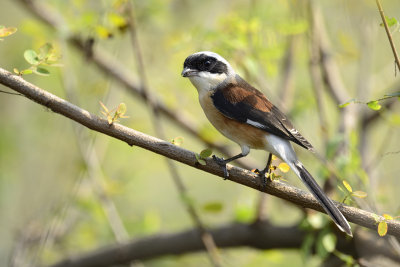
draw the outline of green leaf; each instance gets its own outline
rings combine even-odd
[[[355,100],[354,98],[352,99],[351,99],[348,101],[344,103],[339,105],[339,108],[343,108],[356,101]]]
[[[39,53],[38,57],[41,61],[42,60],[49,57],[50,53],[53,49],[53,47],[50,43],[46,43],[39,48]]]
[[[195,156],[198,163],[202,165],[206,165],[206,161],[204,159],[203,160],[199,154],[195,153]]]
[[[314,242],[314,236],[310,234],[308,234],[304,239],[301,246],[301,254],[304,260],[307,260],[312,254],[312,250]]]
[[[397,19],[393,17],[391,18],[385,16],[386,18],[387,23],[389,27],[396,25],[398,23]]]
[[[8,27],[0,26],[0,38],[9,36],[10,35],[14,34],[17,30],[17,28],[13,27]]]
[[[337,240],[335,235],[332,233],[328,233],[322,237],[322,244],[327,252],[333,252],[335,249]]]
[[[46,69],[41,67],[37,67],[36,71],[35,69],[34,72],[35,73],[39,75],[46,76],[50,75],[50,72]]]
[[[205,149],[200,152],[200,157],[204,159],[210,157],[212,154],[212,150],[209,148]]]
[[[317,255],[321,257],[322,258],[324,258],[328,256],[328,252],[325,248],[323,243],[323,239],[325,235],[324,232],[326,232],[325,230],[318,235],[316,242],[316,249]]]
[[[206,203],[203,207],[204,210],[208,212],[217,213],[221,212],[223,209],[223,204],[220,202],[208,202],[210,203]]]
[[[361,198],[365,198],[367,197],[367,193],[362,191],[353,191],[351,195],[355,197]]]
[[[32,74],[33,72],[33,70],[31,69],[26,69],[21,71],[20,70],[20,75]]]
[[[126,113],[127,109],[126,104],[124,103],[120,103],[117,108],[117,111],[116,112],[120,115],[124,115]]]
[[[335,253],[334,253],[336,256],[347,264],[347,266],[352,266],[357,267],[354,265],[355,261],[354,258],[350,255],[345,254],[339,251],[335,251]]]
[[[381,105],[377,102],[379,101],[369,101],[371,102],[367,102],[368,107],[372,109],[373,110],[379,110],[381,109]]]
[[[381,236],[385,236],[387,232],[387,227],[388,229],[387,223],[385,221],[381,221],[378,225],[378,234]]]
[[[25,50],[24,55],[25,60],[30,64],[33,65],[35,65],[39,63],[39,61],[37,53],[33,50],[32,50],[28,49],[30,50]]]

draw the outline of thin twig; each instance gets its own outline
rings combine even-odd
[[[142,51],[139,43],[137,29],[137,23],[134,14],[134,9],[132,8],[132,4],[128,4],[127,12],[129,20],[129,26],[131,41],[135,55],[136,62],[141,84],[141,88],[144,94],[148,95],[147,102],[152,114],[151,115],[153,126],[157,137],[165,140],[166,137],[162,122],[160,118],[160,115],[154,101],[151,96],[152,96],[149,92],[148,84],[145,69]],[[186,210],[200,232],[201,239],[204,244],[210,260],[214,267],[221,266],[221,260],[219,256],[217,248],[212,236],[210,234],[206,229],[197,212],[193,204],[189,201],[182,201],[182,203],[186,208]],[[183,199],[189,199],[188,193],[174,162],[166,157],[166,162],[175,185],[179,193]]]
[[[384,13],[382,6],[379,0],[376,0],[376,4],[377,4],[380,15],[382,19],[385,30],[388,37],[389,42],[391,46],[395,60],[395,62],[397,65],[398,70],[400,70],[400,62],[396,49],[395,45],[393,41],[392,36],[389,29]]]
[[[3,90],[0,90],[1,93],[9,94],[11,95],[24,96],[21,94],[12,92],[8,92]]]

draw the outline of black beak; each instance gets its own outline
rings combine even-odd
[[[188,68],[184,68],[181,74],[184,77],[189,77],[196,76],[198,75],[198,71],[196,70],[195,70]]]

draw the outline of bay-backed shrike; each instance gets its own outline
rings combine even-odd
[[[224,169],[225,177],[229,175],[226,169],[226,164],[231,161],[248,155],[251,148],[266,150],[277,156],[287,163],[290,167],[309,189],[335,223],[340,230],[351,236],[352,234],[350,226],[346,219],[331,200],[327,196],[311,175],[297,158],[296,154],[290,142],[294,143],[308,150],[313,151],[313,147],[294,127],[287,117],[275,106],[269,101],[265,95],[248,83],[238,75],[226,60],[216,53],[206,51],[193,54],[187,57],[184,63],[182,77],[188,77],[197,90],[200,104],[206,116],[215,128],[225,136],[240,145],[241,153],[228,159],[219,158],[213,155],[214,160]],[[268,170],[268,166],[260,173],[263,177]]]

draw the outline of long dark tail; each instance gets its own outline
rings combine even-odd
[[[347,220],[332,201],[327,196],[311,175],[299,161],[295,164],[290,164],[295,173],[300,177],[303,182],[318,201],[340,230],[346,233],[350,236],[352,236],[351,228]]]

